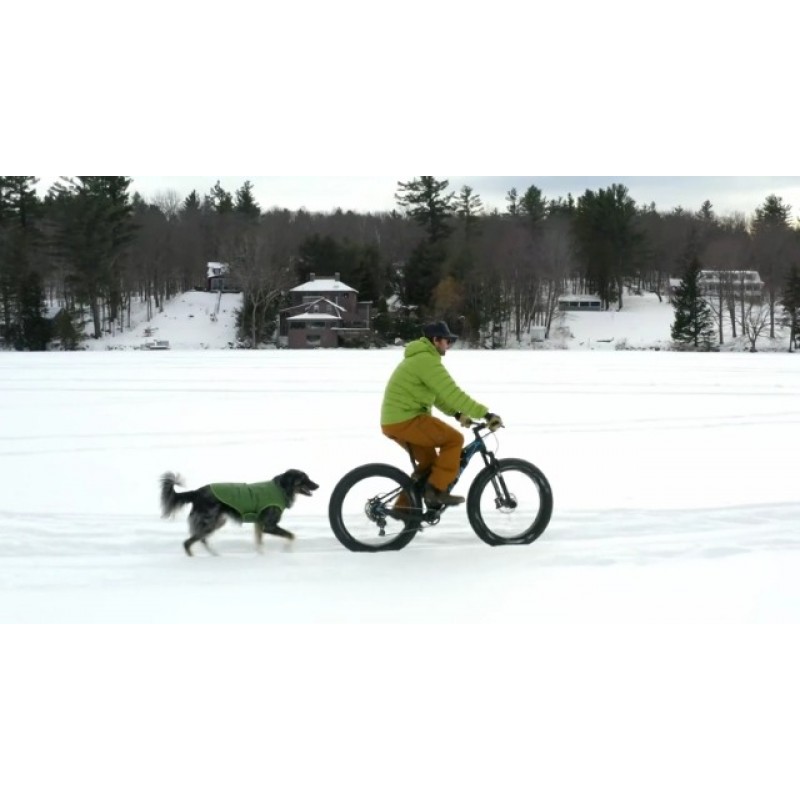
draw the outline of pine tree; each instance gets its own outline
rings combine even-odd
[[[438,181],[433,176],[422,176],[406,183],[398,182],[399,189],[395,196],[399,204],[406,209],[407,215],[423,227],[427,233],[429,242],[433,244],[449,237],[450,231],[447,221],[452,215],[453,192],[445,194],[449,184],[448,180]]]
[[[260,217],[261,209],[253,194],[253,185],[248,179],[236,193],[235,211],[240,214],[249,219],[256,220]]]
[[[42,279],[37,271],[26,271],[20,280],[17,301],[15,334],[13,344],[16,350],[45,351],[52,335],[52,324],[46,317],[45,294]]]
[[[414,249],[405,263],[403,270],[401,293],[402,298],[407,305],[425,307],[432,299],[434,290],[439,282],[446,253],[442,244],[423,241]]]
[[[32,302],[31,281],[40,279],[31,275],[37,260],[37,255],[42,249],[42,236],[37,222],[41,214],[41,203],[34,188],[39,179],[31,176],[0,176],[0,336],[18,349],[43,349],[43,332],[47,326],[44,310],[43,295]]]
[[[459,193],[454,205],[454,209],[457,216],[463,223],[465,236],[468,238],[477,230],[478,218],[483,212],[483,205],[480,195],[476,194],[470,186],[464,185]]]
[[[547,205],[543,195],[540,189],[532,184],[526,191],[520,202],[521,211],[527,218],[534,227],[546,217],[547,209]]]
[[[764,282],[764,300],[769,304],[769,338],[775,339],[775,312],[780,292],[780,288],[784,281],[794,247],[794,233],[790,227],[791,205],[784,203],[781,197],[772,194],[768,196],[762,206],[757,209],[751,228],[754,261],[758,264],[760,277]]]
[[[88,304],[91,310],[95,338],[100,338],[102,331],[100,311],[102,302],[110,303],[118,294],[121,268],[119,262],[120,256],[130,243],[136,229],[132,219],[132,207],[128,191],[132,179],[124,176],[80,176],[66,180],[66,184],[59,183],[52,187],[48,196],[48,202],[58,226],[54,244],[70,265],[71,278],[79,300]]]
[[[643,237],[636,224],[636,206],[625,185],[613,184],[607,189],[601,189],[595,192],[588,189],[579,200],[573,222],[573,227],[579,251],[586,265],[586,274],[590,285],[598,293],[606,308],[614,299],[619,301],[618,309],[622,309],[624,279],[634,273],[636,261],[642,250]]]
[[[689,344],[697,348],[701,346],[705,349],[710,349],[713,335],[713,327],[711,311],[702,295],[699,283],[701,265],[697,258],[692,258],[675,293],[672,303],[675,308],[675,320],[671,327],[672,341],[683,344]]]
[[[512,188],[507,193],[505,198],[507,202],[506,213],[510,216],[518,216],[521,212],[521,208],[517,190],[516,188]]]
[[[792,352],[795,341],[800,334],[800,268],[796,262],[789,269],[783,294],[783,306],[789,318],[790,329],[789,342],[789,352]]]
[[[52,320],[52,335],[60,344],[61,349],[67,351],[73,351],[77,349],[83,336],[80,330],[80,323],[78,317],[78,312],[70,311],[66,308],[61,308]]]
[[[401,294],[405,302],[410,305],[424,306],[430,302],[433,291],[442,276],[442,266],[447,254],[445,244],[452,231],[448,223],[453,214],[453,193],[446,193],[449,184],[447,180],[439,181],[431,176],[422,176],[406,183],[398,182],[398,191],[395,196],[399,205],[405,208],[407,216],[419,224],[426,232],[427,238],[416,246],[404,266]]]
[[[199,212],[201,207],[201,202],[196,190],[193,190],[184,200],[182,208],[182,212],[189,212],[187,213]]]
[[[210,195],[206,195],[204,204],[221,214],[224,214],[233,211],[234,207],[233,198],[231,194],[221,187],[219,179],[212,188]]]

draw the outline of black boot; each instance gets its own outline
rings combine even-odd
[[[465,498],[461,496],[453,495],[446,491],[440,491],[430,484],[425,487],[424,496],[425,503],[431,508],[438,508],[444,506],[451,506],[458,505],[464,502]]]

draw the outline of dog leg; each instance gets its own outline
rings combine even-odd
[[[276,525],[266,531],[272,535],[284,538],[285,540],[284,551],[291,551],[293,542],[296,536],[291,532],[277,525]]]
[[[263,554],[263,529],[260,520],[256,520],[254,524],[255,548],[259,554]]]
[[[199,541],[211,555],[218,556],[219,554],[212,549],[206,540],[206,536],[193,535],[182,544],[187,555],[191,557],[194,555],[191,550],[191,547]]]
[[[206,504],[202,506],[198,504],[193,507],[188,519],[191,537],[184,542],[184,548],[188,556],[192,556],[191,547],[199,541],[209,553],[215,556],[220,555],[212,549],[207,541],[208,537],[225,524],[226,520],[225,512],[218,505],[210,507]]]
[[[214,550],[207,541],[208,536],[225,525],[227,521],[227,517],[224,511],[220,510],[211,532],[210,532],[200,540],[207,552],[213,556],[219,556],[219,553]]]
[[[281,517],[282,513],[277,507],[266,508],[258,521],[263,532],[287,539],[287,547],[284,549],[290,549],[291,540],[295,538],[293,533],[281,527],[278,523]]]
[[[220,556],[209,544],[205,538],[200,540],[200,541],[210,555],[215,556]]]

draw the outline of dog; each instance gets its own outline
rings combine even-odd
[[[267,533],[293,540],[295,535],[278,524],[285,509],[292,507],[297,494],[309,496],[320,487],[303,471],[291,469],[276,476],[270,481],[253,484],[231,483],[218,483],[208,484],[192,491],[176,492],[174,487],[183,485],[181,477],[172,471],[161,475],[161,508],[163,518],[172,517],[184,504],[192,504],[188,519],[190,536],[183,544],[186,554],[192,557],[191,547],[199,541],[211,555],[218,555],[207,542],[209,536],[231,519],[238,523],[254,522],[256,550],[262,552],[263,533]]]

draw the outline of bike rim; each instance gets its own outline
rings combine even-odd
[[[502,468],[494,479],[487,482],[480,494],[477,511],[486,529],[498,539],[510,542],[525,540],[535,528],[542,512],[543,506],[542,488],[534,475],[510,467],[504,470]]]
[[[418,530],[421,510],[412,506],[399,483],[392,478],[372,475],[363,478],[352,485],[342,500],[339,521],[348,536],[356,542],[370,549],[390,549],[404,535],[411,531]]]

